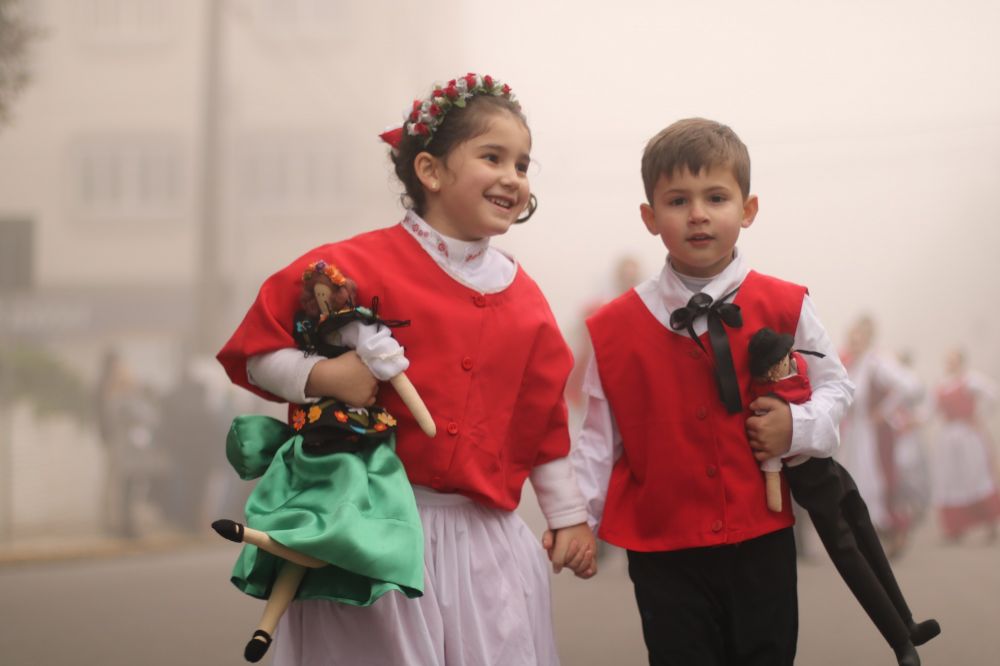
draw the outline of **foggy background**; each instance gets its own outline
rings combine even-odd
[[[748,145],[760,213],[739,244],[754,269],[807,285],[834,343],[843,344],[847,327],[861,312],[874,315],[881,349],[912,352],[919,376],[930,387],[941,378],[945,351],[963,346],[974,369],[1000,379],[997,246],[1000,228],[1000,4],[984,0],[903,1],[503,2],[288,0],[3,0],[4,17],[23,26],[26,48],[12,56],[13,33],[0,34],[0,96],[9,115],[0,130],[0,553],[0,579],[49,580],[51,562],[102,561],[139,552],[148,577],[178,558],[211,552],[209,575],[252,627],[260,607],[224,586],[233,551],[205,536],[206,519],[238,511],[247,491],[223,459],[224,428],[236,412],[278,410],[230,387],[211,358],[243,315],[263,278],[313,246],[397,222],[404,212],[380,132],[401,122],[412,100],[426,95],[433,83],[475,70],[509,82],[522,104],[533,134],[531,184],[541,206],[534,219],[493,242],[514,254],[543,289],[568,340],[576,347],[584,309],[614,294],[614,266],[625,255],[638,260],[645,278],[661,270],[665,249],[641,225],[639,161],[646,140],[673,120],[699,115],[728,123]],[[107,456],[93,408],[101,363],[110,349],[117,353],[142,404],[135,425],[141,482],[134,487],[138,535],[107,534]],[[614,559],[598,588],[557,579],[556,602],[561,651],[572,627],[591,622],[604,600],[572,597],[592,590],[619,596],[628,639],[620,662],[642,654],[624,573]],[[964,569],[995,620],[1000,583],[993,549],[926,554],[918,548],[897,566],[908,583]],[[802,585],[802,654],[822,654],[808,604],[819,604]],[[34,663],[13,632],[0,635],[0,662]],[[826,622],[849,615],[877,646],[859,608],[848,597]],[[940,547],[933,515],[918,540],[929,549]],[[1000,647],[971,624],[981,656]],[[26,610],[45,615],[46,603],[16,609],[0,601],[4,619]],[[179,436],[177,413],[203,437]],[[136,663],[125,647],[118,662],[107,652],[100,663]],[[10,85],[12,71],[29,75],[24,87]],[[529,492],[524,516],[540,524]],[[595,631],[578,640],[607,644]],[[103,630],[114,633],[115,617],[110,610]],[[67,568],[62,586],[81,581]]]

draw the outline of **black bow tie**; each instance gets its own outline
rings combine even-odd
[[[715,360],[716,377],[721,398],[729,413],[736,413],[742,411],[739,383],[736,375],[728,338],[723,325],[733,328],[741,328],[743,323],[740,308],[737,304],[725,302],[738,291],[738,287],[715,301],[707,294],[699,292],[693,295],[686,306],[677,309],[670,314],[670,327],[675,330],[686,329],[692,339],[707,353],[694,330],[694,323],[701,315],[706,315],[710,342]]]

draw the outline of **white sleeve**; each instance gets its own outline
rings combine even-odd
[[[381,381],[386,381],[406,370],[409,364],[402,347],[392,335],[389,327],[382,325],[368,324],[358,321],[353,321],[337,330],[341,339],[346,346],[353,348],[375,377]]]
[[[317,355],[306,356],[302,351],[294,348],[287,348],[252,356],[247,360],[247,373],[249,382],[291,403],[302,404],[316,402],[320,398],[306,397],[305,390],[307,380],[314,366],[325,357]]]
[[[549,528],[553,530],[582,523],[587,520],[587,512],[583,497],[579,488],[572,464],[569,459],[563,457],[533,468],[530,474],[530,479],[540,507],[545,517]]]
[[[804,404],[790,404],[793,428],[791,447],[785,458],[802,455],[814,457],[831,457],[839,446],[839,423],[852,402],[854,387],[838,355],[818,317],[812,302],[808,295],[804,299],[794,340],[794,348],[823,353],[823,358],[807,356],[808,375],[812,389],[811,399]]]
[[[977,372],[968,372],[966,378],[969,388],[973,393],[977,401],[977,409],[991,410],[997,402],[997,386],[990,378]]]
[[[622,441],[612,412],[601,385],[596,358],[592,355],[587,367],[583,383],[583,391],[587,398],[585,414],[581,431],[571,452],[570,456],[587,509],[587,519],[592,529],[596,530],[602,518],[612,469],[615,463],[622,453]]]

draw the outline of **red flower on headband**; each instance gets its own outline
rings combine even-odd
[[[449,81],[445,84],[434,84],[430,97],[425,100],[415,100],[402,128],[386,131],[380,137],[396,150],[403,137],[407,135],[421,137],[423,145],[427,145],[447,114],[455,107],[465,107],[468,100],[478,95],[502,96],[508,99],[515,107],[519,106],[509,86],[491,76],[469,73],[461,77]]]

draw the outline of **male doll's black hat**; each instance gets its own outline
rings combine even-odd
[[[793,336],[788,334],[780,334],[769,328],[765,327],[757,331],[750,339],[748,348],[750,373],[754,377],[764,376],[769,368],[777,363],[791,351],[793,344]]]

